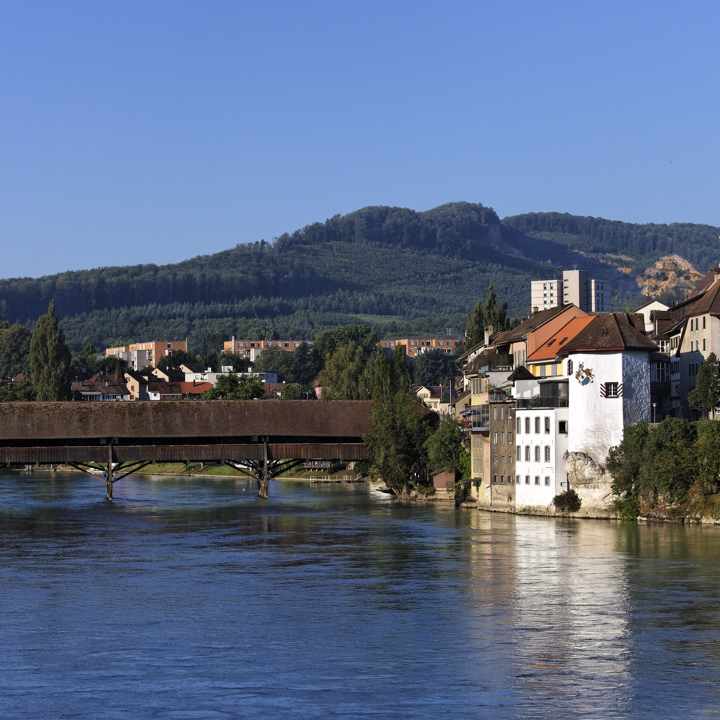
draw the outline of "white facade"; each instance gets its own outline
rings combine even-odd
[[[518,509],[525,507],[546,507],[551,505],[554,497],[567,489],[567,477],[564,471],[564,455],[568,448],[568,432],[569,408],[538,408],[516,409],[516,495],[515,502]]]
[[[587,306],[586,310],[590,312],[611,312],[610,291],[610,284],[604,281],[592,279],[587,281]]]
[[[541,280],[539,281],[531,281],[531,307],[540,311],[549,309],[561,305],[563,301],[562,295],[563,289],[563,284],[561,280]]]
[[[568,451],[587,454],[596,464],[604,467],[609,449],[622,441],[624,428],[637,423],[650,420],[650,372],[648,351],[607,351],[588,353],[573,353],[564,362],[564,367],[569,377],[569,388]]]
[[[572,304],[586,312],[611,312],[610,298],[611,288],[610,283],[602,280],[588,279],[585,271],[579,270],[563,271],[563,280],[547,280],[531,281],[531,307],[540,311],[565,304]]]
[[[198,373],[185,373],[185,382],[209,382],[215,385],[218,378],[224,375],[228,375],[232,373],[232,369],[223,367],[221,372],[214,372],[209,369],[206,371]],[[278,382],[277,377],[277,373],[258,373],[246,372],[244,373],[234,373],[241,377],[259,377],[263,383],[270,383],[274,384]]]

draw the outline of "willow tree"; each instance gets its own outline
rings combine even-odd
[[[49,305],[47,313],[39,318],[33,332],[30,344],[30,365],[32,381],[35,389],[37,401],[52,401],[69,400],[71,396],[70,374],[71,354],[66,342],[63,330],[60,326],[53,299]]]

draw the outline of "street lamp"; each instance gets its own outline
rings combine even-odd
[[[656,412],[656,402],[654,402],[652,403],[653,409],[653,421],[652,419],[653,424],[655,424]]]

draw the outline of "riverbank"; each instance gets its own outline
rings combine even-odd
[[[473,501],[465,501],[460,506],[464,508],[494,513],[500,513],[527,516],[581,519],[628,521],[642,523],[694,524],[720,526],[720,512],[718,512],[717,505],[713,502],[710,507],[704,506],[702,510],[696,507],[687,509],[684,513],[678,507],[657,507],[651,510],[647,509],[634,517],[625,517],[621,514],[611,509],[594,508],[586,510],[581,509],[574,513],[565,513],[557,512],[552,506],[544,507],[524,507],[518,508],[506,507]]]

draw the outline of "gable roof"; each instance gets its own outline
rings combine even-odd
[[[595,320],[596,316],[574,317],[526,359],[527,363],[554,360],[560,354],[560,350],[571,340]]]
[[[558,355],[565,355],[571,352],[589,352],[635,350],[656,351],[658,346],[633,327],[625,313],[609,313],[594,316],[588,325],[559,348]]]
[[[507,379],[509,382],[513,382],[523,380],[535,380],[536,378],[524,365],[520,365],[509,375]]]
[[[688,299],[693,299],[707,290],[716,283],[716,281],[720,275],[720,268],[710,268],[708,272],[695,288],[693,292],[688,297]]]
[[[703,314],[713,314],[720,315],[720,283],[716,283],[701,297],[694,304],[687,314],[687,316],[691,316]]]
[[[527,318],[514,328],[499,334],[494,341],[494,346],[520,341],[525,339],[529,333],[537,329],[552,319],[560,315],[575,306],[567,303],[566,305],[558,306],[537,312]]]

